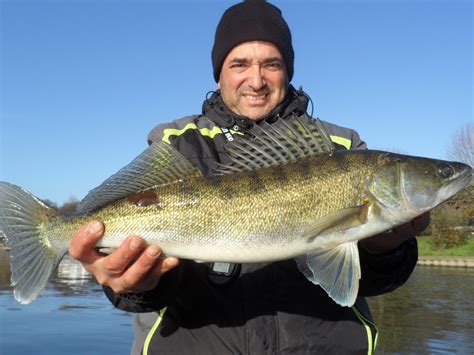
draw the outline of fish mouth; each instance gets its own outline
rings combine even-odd
[[[468,186],[471,182],[474,176],[474,169],[467,165],[465,170],[460,172],[458,176],[459,177],[454,178],[458,181],[459,189],[459,190],[463,189],[463,188]]]
[[[442,188],[439,193],[439,198],[438,204],[450,198],[468,186],[471,182],[474,176],[474,170],[470,166],[465,164],[459,163],[461,166],[457,173],[452,177],[445,187]]]
[[[472,167],[469,172],[467,169],[461,178],[463,182],[465,182],[466,185],[470,184],[470,183],[474,177],[474,170]]]

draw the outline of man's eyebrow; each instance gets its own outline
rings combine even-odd
[[[282,63],[283,61],[283,59],[279,57],[270,57],[262,60],[261,63],[267,64],[266,63],[278,62]],[[237,57],[230,60],[230,63],[235,63],[244,64],[250,62],[247,58]]]
[[[244,58],[241,58],[237,57],[230,60],[231,63],[241,63],[243,64],[248,62],[248,59]]]
[[[279,57],[269,57],[271,58],[266,58],[261,62],[265,63],[278,62],[282,63],[283,61],[283,59]]]

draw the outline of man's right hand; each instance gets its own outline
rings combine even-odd
[[[119,293],[139,293],[151,290],[155,288],[161,276],[171,269],[178,265],[179,259],[172,257],[161,258],[161,249],[155,245],[148,245],[145,240],[137,236],[128,236],[115,251],[108,255],[101,254],[94,248],[99,239],[103,236],[105,228],[101,222],[95,221],[81,227],[74,235],[69,246],[69,254],[75,259],[81,262],[85,269],[92,274],[93,274],[99,284],[111,287],[114,292]]]

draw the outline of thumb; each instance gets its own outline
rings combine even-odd
[[[96,244],[101,238],[105,230],[103,223],[99,221],[93,221],[81,227],[74,235],[70,243],[69,248],[69,252],[70,256],[79,261],[83,263],[92,263],[102,256],[93,248]]]

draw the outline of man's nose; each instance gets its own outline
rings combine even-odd
[[[259,65],[253,65],[251,68],[250,72],[249,81],[249,86],[256,91],[262,89],[266,84],[264,72],[263,68]]]

